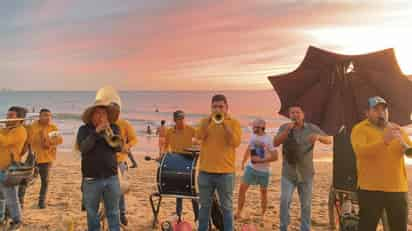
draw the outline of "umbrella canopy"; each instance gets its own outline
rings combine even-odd
[[[306,120],[318,125],[326,132],[331,135],[335,135],[342,126],[351,129],[353,125],[364,119],[367,106],[367,98],[374,96],[381,96],[388,102],[390,121],[403,125],[409,124],[412,110],[412,83],[402,72],[396,60],[393,48],[362,55],[341,55],[310,46],[303,61],[299,67],[291,73],[268,77],[279,97],[281,104],[280,114],[287,116],[289,106],[296,104],[301,105],[305,113]]]

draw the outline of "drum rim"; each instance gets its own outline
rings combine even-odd
[[[162,159],[158,168],[158,177],[157,175],[158,180],[157,181],[159,194],[160,193],[163,191],[162,188],[161,183],[162,179],[161,181],[162,172],[163,164],[165,160],[166,156],[170,153],[165,153],[162,158]]]
[[[186,192],[190,193],[190,196],[185,193],[181,192],[183,193],[179,196],[188,197],[196,197],[199,195],[198,191],[197,177],[196,173],[198,173],[198,169],[197,166],[199,158],[199,156],[197,155],[193,155],[186,153],[170,152],[168,152],[163,155],[158,168],[157,180],[158,190],[159,194],[164,195],[172,195],[172,197],[177,197],[175,196],[179,194],[173,193],[165,193],[163,192],[164,190],[162,186],[162,181],[163,169],[164,163],[168,155],[169,156],[174,155],[185,156],[183,157],[188,156],[192,157],[191,163],[191,167],[190,174],[190,181],[189,183],[191,187],[189,191]]]
[[[197,181],[198,181],[196,173],[197,173],[197,169],[196,167],[198,159],[198,156],[194,156],[192,163],[192,171],[191,178],[192,190],[192,194],[197,195],[198,195],[198,190],[199,192]]]

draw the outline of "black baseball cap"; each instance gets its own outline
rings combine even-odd
[[[185,114],[182,110],[178,110],[174,112],[173,115],[174,120],[180,119],[184,119],[185,118]]]

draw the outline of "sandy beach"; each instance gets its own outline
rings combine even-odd
[[[37,201],[40,184],[39,179],[28,189],[24,211],[24,230],[43,230],[60,231],[67,230],[67,225],[73,222],[75,230],[82,231],[86,230],[86,213],[81,211],[80,200],[81,196],[80,187],[80,158],[75,154],[68,152],[60,152],[51,172],[47,208],[41,211],[37,207]],[[135,231],[142,231],[151,230],[152,214],[148,196],[155,190],[155,176],[157,163],[144,161],[144,153],[134,153],[140,163],[137,169],[130,169],[129,174],[131,190],[127,197],[127,202],[129,223],[128,230]],[[279,224],[280,170],[281,165],[279,161],[272,165],[272,172],[271,183],[269,187],[268,211],[264,219],[259,216],[260,204],[258,188],[253,187],[248,191],[244,212],[243,219],[236,221],[236,228],[246,223],[253,223],[261,230],[278,230]],[[330,162],[324,161],[316,161],[316,174],[314,182],[313,203],[312,210],[313,230],[328,230],[328,216],[327,209],[328,193],[331,181],[331,176],[332,167]],[[164,220],[172,216],[175,210],[175,203],[173,198],[164,198],[160,213],[160,220]],[[300,213],[298,199],[296,195],[292,204],[290,230],[298,230]],[[184,204],[184,219],[191,222],[194,220],[190,202],[186,200]],[[236,209],[238,186],[242,172],[238,169],[236,175],[236,190],[234,200]],[[317,158],[328,157],[328,153],[316,153]],[[409,219],[409,228],[412,229],[412,219]],[[412,168],[408,167],[408,173],[412,173]],[[236,166],[240,166],[240,157]]]

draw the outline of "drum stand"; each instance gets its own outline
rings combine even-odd
[[[155,192],[151,194],[149,198],[152,210],[153,216],[152,228],[154,229],[159,222],[158,219],[158,217],[161,205],[162,199],[164,197],[176,198],[189,199],[197,199],[198,201],[198,197],[189,196],[171,195],[165,195],[159,193],[159,192]],[[179,222],[181,221],[181,217],[179,216],[178,220]]]
[[[149,199],[150,199],[151,208],[152,208],[153,217],[152,228],[154,229],[158,223],[158,216],[160,208],[162,197],[159,192],[155,192],[151,194]]]

